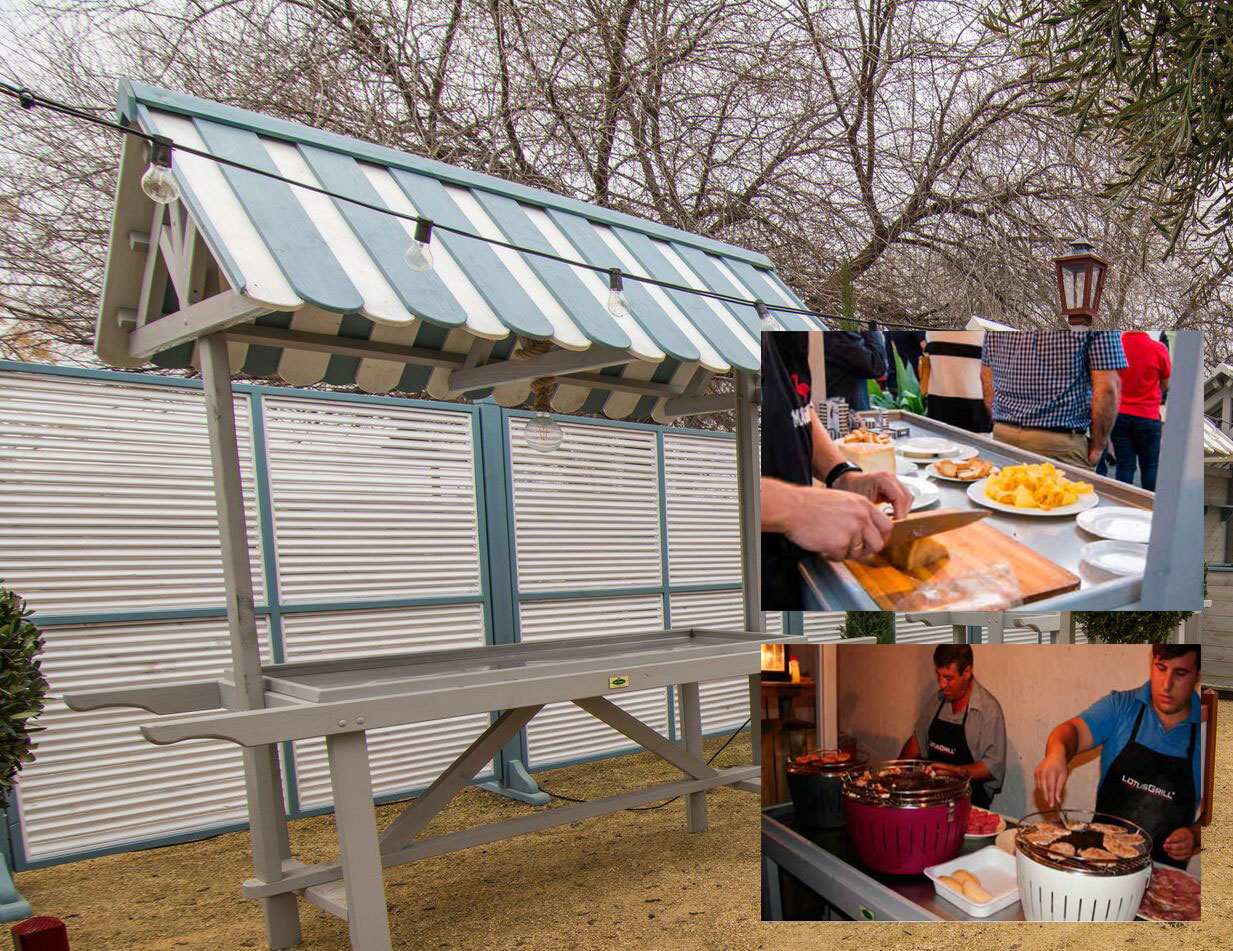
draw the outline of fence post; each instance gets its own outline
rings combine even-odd
[[[513,644],[519,641],[516,561],[513,537],[513,508],[510,446],[507,438],[508,417],[503,408],[493,401],[476,402],[477,415],[476,450],[478,504],[483,507],[485,566],[488,596],[485,613],[488,624],[487,639],[493,645]],[[501,749],[494,762],[497,778],[495,782],[480,784],[481,788],[530,804],[545,805],[551,798],[541,791],[527,770],[527,744],[525,727]],[[497,717],[501,711],[492,711],[490,717]]]

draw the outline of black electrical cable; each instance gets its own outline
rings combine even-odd
[[[741,726],[729,736],[716,752],[707,761],[708,767],[752,721],[748,717]],[[651,806],[627,807],[624,811],[638,812],[643,811],[653,811],[664,807],[683,797],[679,795],[668,800]],[[546,793],[551,798],[574,803],[583,803],[591,801],[554,793],[540,787],[540,791]]]
[[[353,197],[338,193],[180,143],[172,142],[172,149],[240,170],[248,172],[393,217],[422,224],[430,220],[421,216],[407,214]],[[35,93],[26,88],[0,81],[0,92],[16,99],[21,107],[28,110],[38,107],[73,117],[153,143],[162,137],[93,114],[81,109]],[[789,305],[767,303],[721,292],[698,288],[652,277],[621,272],[623,278],[672,290],[755,308],[760,304],[768,311],[806,316],[830,322],[840,322],[843,318]],[[564,257],[551,252],[521,246],[499,239],[487,237],[436,222],[431,222],[433,229],[530,255],[595,272],[611,273],[612,268]],[[910,330],[926,330],[930,328],[883,320],[878,322],[885,326]]]

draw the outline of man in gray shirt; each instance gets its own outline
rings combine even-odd
[[[943,644],[934,649],[933,661],[939,689],[920,714],[913,734],[902,747],[900,758],[921,758],[956,766],[968,773],[972,784],[973,805],[988,809],[994,796],[1001,788],[1005,776],[1006,738],[1003,712],[996,698],[974,679],[973,652],[969,645]]]

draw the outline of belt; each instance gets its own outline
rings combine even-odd
[[[1022,430],[1034,430],[1071,435],[1074,434],[1086,434],[1087,427],[1079,428],[1059,426],[1028,426],[1004,420],[994,420],[995,424],[999,424],[1016,428]]]

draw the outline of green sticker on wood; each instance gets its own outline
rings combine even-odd
[[[608,683],[609,689],[621,688],[629,687],[629,679],[627,675],[618,675],[609,677]]]

